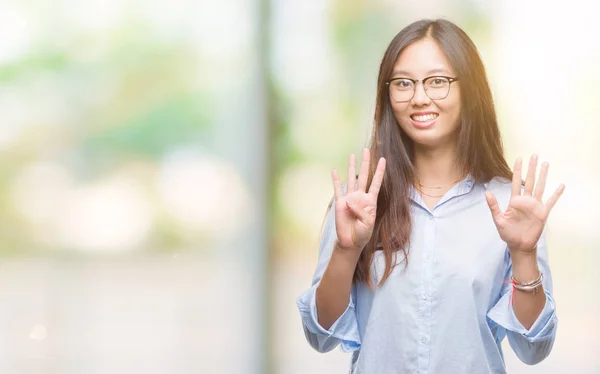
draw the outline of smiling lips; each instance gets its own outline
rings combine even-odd
[[[422,113],[416,113],[410,116],[412,120],[414,126],[418,128],[427,128],[432,126],[439,115],[437,114],[439,113],[429,112],[425,112],[427,113],[420,112]]]

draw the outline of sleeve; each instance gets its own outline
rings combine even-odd
[[[546,298],[545,306],[536,320],[529,330],[525,329],[516,316],[510,302],[511,298],[511,286],[509,282],[512,272],[512,266],[510,256],[507,249],[508,264],[500,299],[487,314],[489,318],[500,326],[504,328],[510,345],[521,361],[529,365],[537,364],[546,358],[551,352],[556,335],[557,321],[554,299],[552,295],[552,279],[548,261],[545,234],[545,229],[537,245],[537,257],[539,269],[543,274],[543,286]]]
[[[333,248],[337,236],[335,228],[335,211],[332,207],[327,214],[320,241],[320,247],[318,263],[316,270],[313,277],[312,286],[298,297],[297,304],[301,317],[306,338],[309,344],[316,350],[320,352],[327,352],[332,350],[337,346],[341,344],[341,350],[345,352],[355,351],[359,349],[361,342],[359,334],[358,325],[355,309],[356,291],[356,285],[352,286],[349,304],[344,312],[332,325],[327,331],[318,323],[318,319],[316,305],[316,290],[319,285],[322,276],[328,264]]]

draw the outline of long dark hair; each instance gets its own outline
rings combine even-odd
[[[503,149],[494,106],[484,66],[475,45],[463,30],[448,20],[419,20],[406,27],[396,35],[389,45],[380,64],[373,131],[370,143],[371,159],[369,181],[370,185],[378,159],[383,156],[387,159],[386,172],[377,202],[377,216],[372,237],[362,252],[354,274],[354,282],[363,281],[370,287],[370,267],[376,250],[382,250],[385,257],[385,269],[379,285],[383,284],[392,272],[399,251],[403,252],[404,261],[408,261],[408,250],[411,231],[410,202],[409,190],[415,175],[412,140],[401,129],[394,115],[386,83],[391,77],[395,62],[402,51],[412,43],[428,38],[433,39],[443,51],[460,80],[461,90],[461,115],[457,133],[458,151],[457,158],[458,166],[463,172],[468,173],[479,183],[484,183],[497,176],[511,179],[512,173],[503,155]]]

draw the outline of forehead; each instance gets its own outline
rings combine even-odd
[[[449,75],[454,75],[454,71],[451,66],[443,51],[434,40],[427,38],[413,43],[405,48],[398,57],[394,65],[393,76],[403,76],[421,78],[432,74]]]

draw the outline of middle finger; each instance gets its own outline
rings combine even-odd
[[[536,171],[537,165],[537,155],[532,155],[530,159],[528,170],[525,182],[524,196],[532,196],[533,188],[534,188]]]

